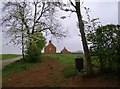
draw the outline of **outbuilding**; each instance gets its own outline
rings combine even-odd
[[[62,51],[60,52],[63,54],[67,54],[71,52],[69,51],[64,47]]]

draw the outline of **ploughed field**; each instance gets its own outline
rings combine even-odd
[[[79,55],[79,56],[83,57],[83,54],[43,54],[43,55],[40,60],[42,61],[40,63],[32,64],[22,63],[19,61],[17,61],[7,66],[3,69],[3,79],[2,83],[3,87],[120,87],[120,80],[114,79],[109,76],[106,75],[102,76],[97,76],[90,78],[83,78],[79,72],[75,69],[75,57]]]

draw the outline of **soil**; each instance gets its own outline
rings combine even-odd
[[[110,78],[106,77],[101,77],[89,78],[91,79],[87,78],[82,78],[78,75],[77,75],[73,78],[74,77],[69,78],[65,78],[63,75],[62,70],[63,70],[63,66],[58,62],[59,61],[52,58],[48,57],[43,57],[42,59],[44,60],[45,58],[46,62],[44,62],[36,66],[25,70],[21,72],[16,72],[18,73],[11,74],[7,76],[3,77],[3,87],[120,87],[120,80],[118,81],[119,80],[114,80]]]
[[[104,76],[100,77],[90,78],[82,78],[78,75],[76,76],[75,76],[74,80],[72,77],[70,80],[67,86],[70,87],[120,87],[120,81],[109,78],[111,77],[106,76],[102,77]]]

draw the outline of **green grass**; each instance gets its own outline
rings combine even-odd
[[[22,71],[34,66],[37,66],[35,65],[39,64],[39,62],[37,63],[32,63],[24,62],[20,60],[19,60],[17,61],[16,61],[6,66],[2,69],[2,72],[3,76],[13,73]]]
[[[69,77],[73,76],[77,74],[77,71],[75,67],[75,57],[78,56],[82,57],[85,55],[81,54],[46,54],[44,55],[52,57],[56,59],[64,66],[63,73],[65,77]]]
[[[12,54],[0,54],[0,60],[4,60],[10,58],[14,58],[22,55]]]
[[[76,70],[75,65],[75,57],[79,56],[83,57],[83,54],[46,54],[42,56],[49,56],[56,59],[57,60],[63,65],[63,71],[62,71],[65,77],[71,77],[77,74],[78,71]],[[9,74],[12,73],[21,71],[26,70],[26,69],[31,67],[37,65],[36,63],[28,63],[21,61],[17,61],[15,62],[10,64],[4,67],[2,70],[3,75]]]

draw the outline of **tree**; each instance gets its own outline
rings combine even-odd
[[[68,5],[61,2],[54,3],[55,6],[57,6],[62,10],[68,12],[68,11],[73,12],[75,12],[77,16],[78,22],[79,30],[81,34],[82,42],[85,55],[85,56],[87,63],[87,69],[88,73],[91,73],[92,71],[91,59],[89,51],[87,42],[85,34],[85,30],[83,21],[82,17],[81,12],[80,0],[75,0],[75,3],[70,0],[69,1],[69,3],[71,6],[68,6]],[[70,7],[72,6],[73,8]],[[63,16],[62,18],[64,18]]]
[[[110,71],[114,71],[118,70],[119,72],[120,66],[119,54],[120,52],[119,53],[120,48],[120,44],[119,46],[120,41],[119,36],[120,36],[119,32],[120,34],[120,27],[119,25],[115,25],[112,24],[108,25],[99,27],[92,32],[88,34],[88,40],[92,43],[91,46],[91,50],[95,57],[96,56],[97,56],[99,60],[100,66],[100,72],[106,72],[106,70],[112,72]]]
[[[28,48],[29,48],[32,43],[33,46],[34,42],[33,44],[34,41],[38,42],[44,39],[41,39],[38,37],[45,38],[42,36],[44,35],[37,36],[34,34],[40,34],[44,33],[48,34],[48,33],[52,34],[57,37],[61,37],[66,36],[65,31],[61,30],[59,23],[56,21],[55,20],[54,16],[53,18],[55,11],[55,9],[51,3],[51,2],[42,1],[42,2],[39,0],[34,0],[30,2],[29,2],[26,0],[22,1],[18,0],[15,0],[15,2],[10,2],[12,1],[6,2],[5,2],[3,7],[2,10],[3,15],[2,18],[2,26],[7,30],[5,30],[7,34],[11,37],[11,41],[9,42],[13,42],[18,45],[21,45],[22,42],[22,49],[23,59],[25,59],[24,55],[27,49]],[[32,36],[32,40],[31,38]],[[40,39],[36,39],[38,38]]]

